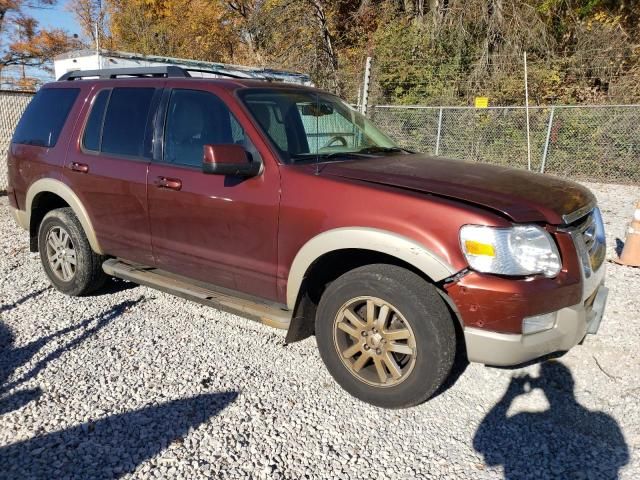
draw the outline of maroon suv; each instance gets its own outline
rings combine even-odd
[[[315,334],[321,356],[337,382],[354,396],[381,407],[403,407],[420,403],[433,394],[449,374],[457,351],[472,361],[501,366],[514,365],[571,348],[598,329],[608,292],[603,284],[605,250],[603,224],[593,194],[578,184],[514,169],[430,157],[401,149],[372,123],[334,95],[313,88],[259,80],[191,78],[186,70],[173,68],[69,73],[57,82],[45,85],[30,103],[15,132],[8,159],[10,185],[8,195],[16,221],[30,233],[32,251],[39,251],[44,269],[54,287],[70,295],[85,295],[100,287],[108,276],[116,276],[288,330],[287,343]]]

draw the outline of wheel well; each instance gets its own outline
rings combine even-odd
[[[399,266],[415,273],[429,283],[436,283],[423,272],[407,262],[387,254],[375,251],[362,249],[342,249],[327,253],[320,257],[308,268],[301,285],[286,341],[290,343],[305,338],[314,334],[314,320],[318,304],[324,291],[330,283],[345,273],[359,267],[372,264],[387,264]]]
[[[38,252],[38,231],[41,223],[45,215],[52,210],[62,208],[69,207],[68,203],[58,195],[50,192],[41,192],[34,197],[31,207],[29,231],[30,231],[30,252]]]
[[[389,264],[399,266],[414,272],[428,281],[433,282],[425,274],[406,262],[397,258],[387,254],[369,250],[355,249],[344,249],[327,253],[316,260],[308,269],[305,278],[311,297],[314,301],[319,302],[320,297],[327,285],[345,273],[359,267],[371,264]]]

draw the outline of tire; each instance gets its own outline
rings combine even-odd
[[[449,374],[453,364],[456,350],[456,338],[454,321],[444,301],[433,286],[411,271],[393,265],[375,264],[357,268],[346,273],[330,284],[321,297],[315,321],[316,337],[320,354],[327,368],[336,381],[349,393],[360,400],[383,408],[404,408],[422,403],[437,391]],[[358,362],[363,366],[356,372]],[[380,315],[386,305],[385,314]],[[356,313],[356,320],[350,313]]]
[[[93,252],[80,222],[70,208],[62,208],[49,211],[41,222],[38,233],[38,247],[43,268],[51,283],[56,289],[70,296],[81,296],[92,292],[102,287],[108,277],[102,270],[102,263],[106,258]]]

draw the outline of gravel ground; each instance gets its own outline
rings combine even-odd
[[[499,478],[640,479],[640,270],[608,264],[609,305],[599,333],[558,360],[513,371],[469,365],[449,388],[420,407],[399,411],[385,411],[353,400],[335,384],[321,363],[313,339],[283,347],[284,332],[142,287],[116,281],[105,293],[87,298],[68,298],[49,287],[36,254],[27,253],[27,236],[10,220],[6,196],[0,200],[0,478],[341,478]],[[637,187],[592,185],[602,205],[612,257],[640,193]]]

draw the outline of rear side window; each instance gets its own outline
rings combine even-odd
[[[90,115],[85,128],[83,139],[83,147],[88,150],[99,151],[102,132],[102,128],[105,110],[111,90],[102,90],[95,98]]]
[[[130,156],[145,156],[144,142],[147,124],[152,101],[156,89],[150,88],[125,88],[113,88],[108,104],[104,120],[101,146],[100,151],[103,153]]]
[[[16,143],[46,147],[54,147],[71,109],[78,95],[80,90],[76,88],[47,88],[39,91],[27,107],[15,131],[12,142]]]

